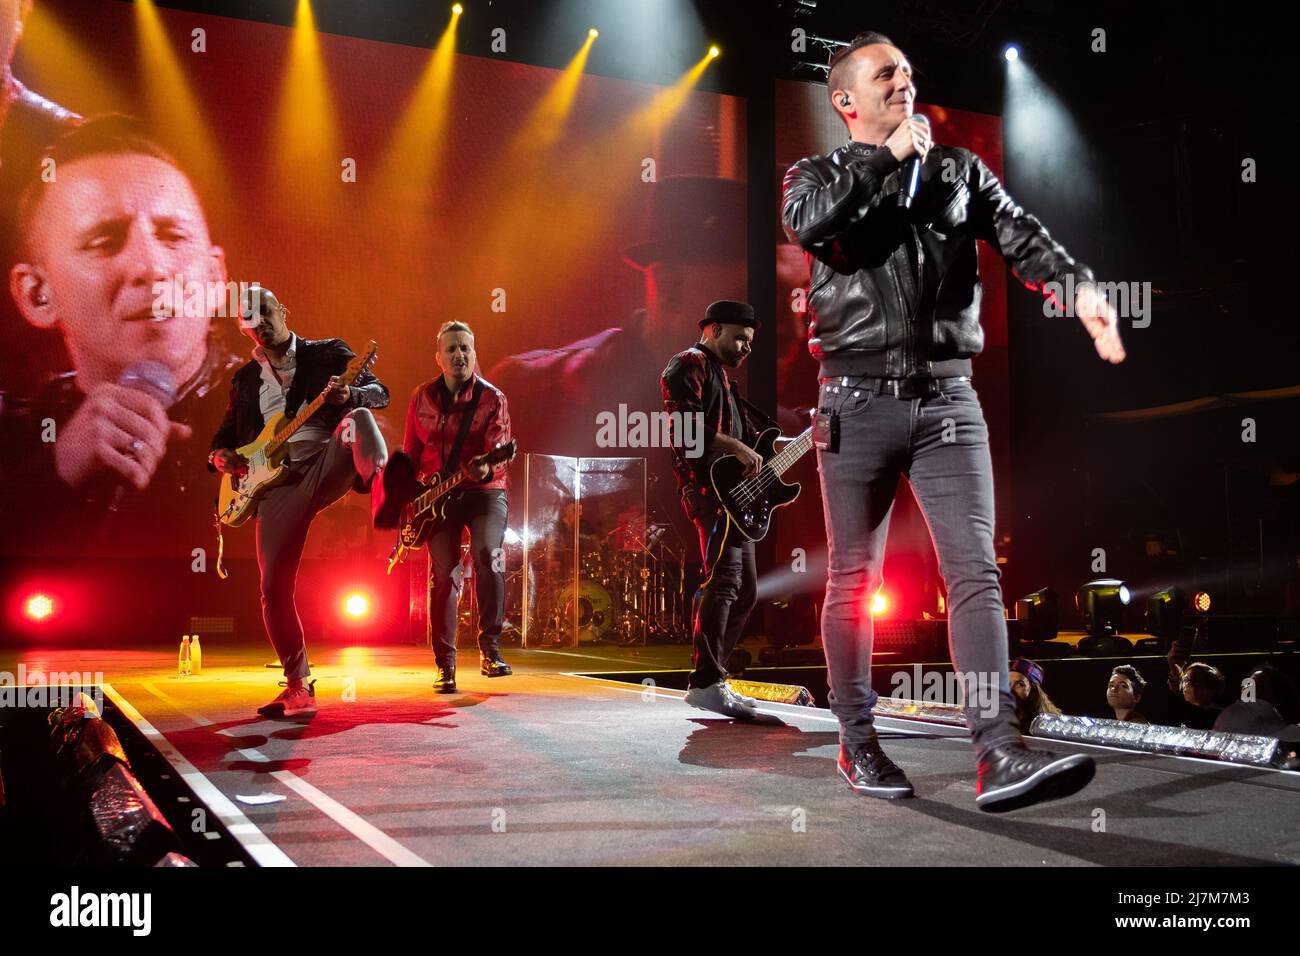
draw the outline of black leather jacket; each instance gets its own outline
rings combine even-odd
[[[970,150],[936,144],[926,158],[913,207],[905,212],[896,205],[903,175],[891,151],[852,141],[830,154],[801,160],[786,173],[782,214],[785,231],[808,255],[811,278],[809,301],[810,350],[825,376],[864,375],[893,378],[970,375],[970,357],[982,351],[984,336],[979,321],[981,291],[975,239],[983,239],[1006,260],[1019,280],[1034,291],[1073,272],[1076,284],[1093,279],[1091,269],[1071,258],[1036,218],[1015,204],[983,161]]]

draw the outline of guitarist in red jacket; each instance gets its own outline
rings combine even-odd
[[[726,369],[738,369],[748,356],[758,323],[751,305],[732,301],[711,303],[700,321],[701,340],[672,358],[660,378],[663,401],[673,431],[672,454],[682,505],[698,531],[704,578],[694,597],[692,636],[694,665],[685,700],[689,705],[740,719],[756,716],[756,701],[735,693],[726,682],[725,665],[756,602],[756,568],[754,543],[732,529],[709,481],[709,465],[721,455],[736,455],[745,466],[745,476],[757,475],[763,460],[751,447],[759,431],[748,419],[736,385],[729,380]],[[703,423],[702,447],[692,448],[687,440],[686,415]]]
[[[433,688],[439,693],[456,692],[456,641],[457,605],[462,583],[459,567],[461,539],[465,528],[470,532],[480,623],[480,672],[487,677],[509,676],[513,671],[500,655],[499,640],[503,625],[505,585],[502,552],[508,510],[506,464],[489,465],[475,460],[512,440],[510,419],[505,395],[475,372],[477,360],[472,329],[463,322],[446,322],[438,333],[436,359],[441,375],[416,387],[409,402],[402,452],[395,452],[384,482],[399,486],[398,472],[413,469],[424,482],[451,475],[464,466],[470,479],[449,497],[443,519],[427,539],[432,569],[429,616],[437,669]]]
[[[389,390],[367,370],[350,387],[337,381],[354,355],[340,339],[308,340],[295,335],[286,325],[288,311],[269,289],[253,286],[242,301],[241,331],[254,341],[253,359],[234,374],[226,416],[212,443],[209,468],[233,475],[247,470],[247,461],[235,449],[253,441],[267,422],[282,411],[290,415],[328,389],[327,401],[288,441],[290,480],[266,490],[256,506],[256,543],[265,627],[284,669],[286,688],[277,698],[257,711],[264,717],[284,718],[314,714],[317,708],[305,647],[305,638],[295,601],[296,575],[312,519],[320,511],[342,498],[351,489],[367,493],[388,459],[387,447],[370,410],[388,405]]]

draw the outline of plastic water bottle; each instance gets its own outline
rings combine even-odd
[[[180,647],[178,663],[178,676],[186,676],[190,674],[191,662],[191,656],[190,639],[189,635],[183,635]]]
[[[190,649],[191,666],[190,673],[196,675],[201,673],[202,663],[202,650],[199,635],[196,634],[191,637]]]

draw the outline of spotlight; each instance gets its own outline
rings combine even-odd
[[[1015,605],[1016,619],[1026,621],[1027,639],[1033,643],[1041,643],[1051,641],[1057,636],[1059,628],[1059,596],[1052,588],[1043,588],[1017,600]]]
[[[1178,587],[1168,587],[1151,596],[1146,604],[1146,631],[1153,636],[1169,639],[1178,637],[1181,632],[1183,614],[1187,606],[1186,595]]]
[[[53,615],[54,607],[53,599],[48,595],[43,593],[37,593],[28,597],[24,604],[24,614],[33,621],[42,621]]]
[[[1092,637],[1102,637],[1108,630],[1112,635],[1119,630],[1122,623],[1124,607],[1131,602],[1131,592],[1125,583],[1117,579],[1097,579],[1082,586],[1076,593],[1076,607],[1083,616],[1085,627]]]
[[[458,16],[463,13],[463,6],[459,3],[455,3],[452,7],[452,13]]]
[[[870,613],[872,617],[877,617],[884,616],[887,612],[889,608],[889,602],[888,598],[883,591],[877,591],[872,597],[870,603]]]
[[[720,50],[718,46],[714,45],[709,48],[709,56],[714,59],[720,55]]]
[[[1203,614],[1209,612],[1211,605],[1211,597],[1209,593],[1205,591],[1197,591],[1194,595],[1192,601],[1192,606],[1197,612]]]
[[[358,592],[353,592],[346,597],[343,603],[343,609],[346,615],[355,620],[360,620],[367,615],[370,609],[370,601],[365,595]]]
[[[1004,57],[1007,62],[1014,62],[1019,58],[1020,52],[1018,47],[1014,45],[1008,45],[1004,51]]]
[[[593,40],[599,36],[599,31],[594,27],[589,29],[588,34],[589,38],[593,39]]]

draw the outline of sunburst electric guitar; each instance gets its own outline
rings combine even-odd
[[[291,420],[282,412],[268,422],[254,441],[235,450],[248,461],[247,472],[237,475],[223,474],[218,498],[217,514],[220,521],[227,526],[239,526],[255,514],[257,503],[266,490],[284,481],[289,471],[284,462],[290,437],[325,403],[329,387],[301,409],[296,417]],[[372,340],[365,354],[355,356],[337,379],[338,384],[351,386],[377,359],[377,343]]]
[[[404,510],[404,522],[390,557],[387,571],[390,575],[396,565],[404,560],[409,552],[423,546],[444,516],[449,494],[469,478],[469,470],[481,464],[490,467],[513,460],[517,451],[517,443],[514,439],[472,459],[454,473],[431,484],[421,484],[421,491]]]

